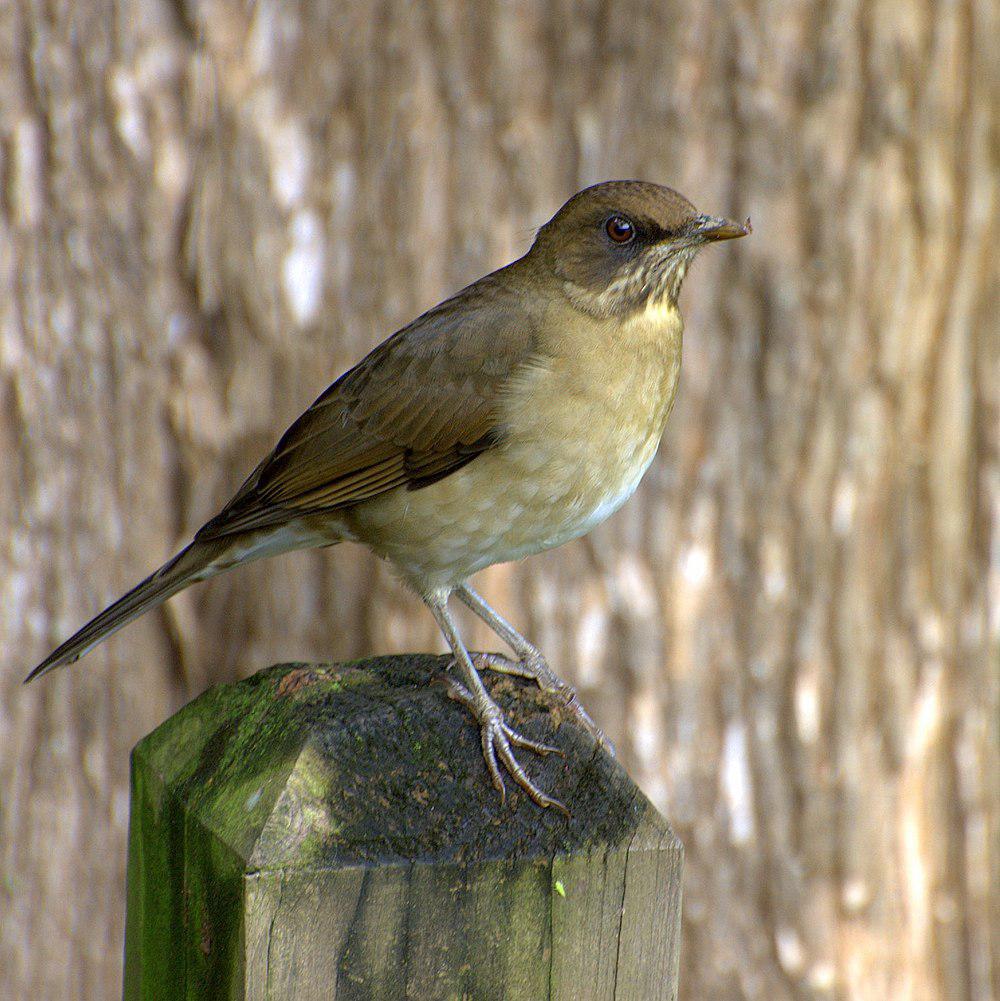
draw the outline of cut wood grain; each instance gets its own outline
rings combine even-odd
[[[446,657],[407,654],[340,665],[279,665],[242,682],[213,688],[155,730],[134,749],[124,998],[244,998],[252,1001],[497,999],[524,1001],[670,1001],[676,997],[682,848],[670,829],[612,757],[575,726],[534,686],[506,679],[494,682],[493,691],[526,736],[557,744],[566,753],[528,761],[534,778],[568,803],[573,816],[540,810],[512,787],[505,806],[487,780],[476,726],[435,681],[449,664]]]

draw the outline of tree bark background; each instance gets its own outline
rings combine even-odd
[[[991,0],[932,3],[781,0],[473,4],[212,0],[8,0],[0,15],[0,996],[103,999],[120,991],[129,747],[205,686],[280,661],[443,647],[430,617],[379,563],[355,547],[279,558],[184,593],[68,670],[24,690],[20,679],[56,642],[172,553],[227,498],[288,423],[348,364],[419,311],[528,248],[532,232],[577,188],[603,178],[637,176],[674,185],[705,211],[753,216],[753,237],[703,254],[681,296],[688,326],[681,394],[658,458],[631,504],[582,543],[480,575],[482,590],[539,642],[616,741],[625,763],[687,844],[681,983],[684,999],[975,999],[1000,997],[997,884],[1000,601],[1000,270],[997,266],[999,14]],[[471,645],[495,645],[470,621]]]

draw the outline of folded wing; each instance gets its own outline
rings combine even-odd
[[[536,320],[508,290],[501,271],[472,285],[396,333],[330,386],[285,433],[274,450],[254,471],[227,506],[200,530],[197,539],[209,539],[283,523],[298,517],[353,505],[399,486],[417,490],[451,474],[504,440],[497,404],[511,376],[532,357]]]

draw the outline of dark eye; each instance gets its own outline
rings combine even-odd
[[[610,217],[605,226],[606,233],[611,240],[616,243],[623,244],[632,240],[635,235],[635,229],[633,223],[627,218],[620,215]]]

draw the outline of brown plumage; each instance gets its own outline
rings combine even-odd
[[[512,266],[478,281],[397,332],[329,387],[291,427],[223,511],[199,531],[198,538],[210,538],[276,523],[289,517],[352,505],[398,486],[417,490],[461,468],[503,438],[496,421],[497,400],[510,374],[530,355],[537,318],[520,300],[511,281]]]
[[[467,586],[467,578],[485,566],[538,552],[584,533],[616,510],[630,496],[651,461],[673,402],[680,366],[682,324],[676,300],[688,264],[703,244],[749,233],[746,226],[698,214],[690,203],[668,188],[630,181],[600,184],[575,195],[540,231],[530,251],[521,259],[479,280],[395,333],[326,390],[287,431],[220,513],[204,525],[189,546],[51,653],[26,680],[77,659],[102,639],[190,584],[267,555],[351,539],[365,544],[392,562],[432,610],[454,653],[463,681],[452,680],[452,695],[469,707],[481,725],[484,754],[494,785],[505,791],[497,759],[539,806],[563,806],[531,783],[513,754],[514,745],[545,754],[555,749],[526,740],[510,728],[483,685],[446,606],[453,592],[510,644],[518,659],[481,655],[479,666],[534,678],[541,686],[561,693],[581,724],[603,739],[569,688],[551,671],[540,652]]]

